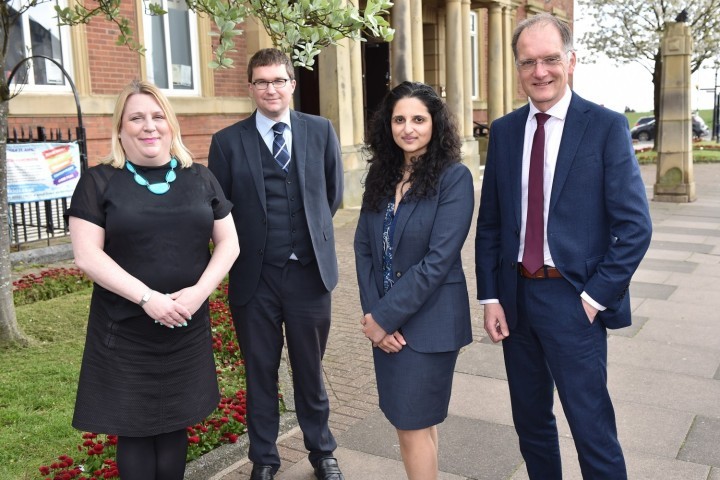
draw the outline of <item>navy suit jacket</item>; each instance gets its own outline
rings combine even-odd
[[[261,160],[261,148],[268,148],[259,138],[254,114],[248,118],[217,132],[212,138],[208,159],[208,167],[217,178],[226,196],[234,205],[232,212],[241,247],[240,255],[230,271],[229,302],[234,305],[245,305],[255,292],[259,281],[267,235],[267,220],[266,197]],[[343,184],[343,171],[342,158],[338,140],[330,121],[322,117],[291,111],[290,116],[292,132],[292,161],[297,169],[303,204],[315,256],[324,285],[329,292],[337,285],[338,271],[332,219],[342,200]]]
[[[609,329],[631,325],[630,303],[628,287],[632,276],[649,246],[652,229],[645,189],[631,142],[626,118],[622,115],[587,101],[573,93],[563,131],[552,188],[547,224],[547,240],[553,261],[561,273],[575,288],[578,295],[584,290],[593,300],[608,308],[597,316]],[[527,105],[493,122],[491,129],[476,233],[476,268],[478,287],[478,299],[499,299],[511,329],[518,323],[516,302],[522,207],[521,202],[521,179],[524,130],[530,109]]]
[[[393,240],[393,276],[396,281],[387,294],[383,296],[383,226],[386,208],[376,211],[362,209],[354,241],[357,275],[363,312],[372,314],[376,322],[389,334],[400,329],[410,347],[419,352],[442,352],[458,350],[472,341],[468,293],[460,255],[471,224],[474,211],[474,189],[472,175],[463,164],[453,164],[441,174],[436,195],[419,200],[404,202],[398,210]]]

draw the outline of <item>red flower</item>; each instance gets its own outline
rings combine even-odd
[[[192,436],[188,437],[188,442],[194,444],[196,444],[200,442],[200,437],[196,435],[194,436]]]
[[[50,468],[46,466],[43,466],[39,467],[39,470],[42,475],[48,475],[50,472]]]

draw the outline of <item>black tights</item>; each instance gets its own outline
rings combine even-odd
[[[117,463],[120,475],[123,480],[183,480],[186,462],[187,444],[187,431],[183,429],[172,432],[148,437],[130,437],[122,436],[118,437],[117,452]]]

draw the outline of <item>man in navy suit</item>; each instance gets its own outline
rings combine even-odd
[[[241,254],[230,272],[229,303],[246,368],[249,447],[249,458],[253,463],[251,480],[272,480],[280,465],[276,442],[279,426],[278,397],[278,370],[285,335],[292,370],[297,416],[316,476],[320,480],[342,480],[343,476],[332,454],[337,445],[328,425],[329,405],[321,364],[327,342],[331,317],[331,292],[339,280],[332,219],[341,202],[343,186],[342,158],[337,138],[329,119],[292,111],[289,106],[296,84],[292,63],[284,53],[275,49],[262,49],[250,59],[248,69],[249,91],[258,108],[250,117],[216,133],[211,142],[208,165],[234,206],[232,211],[241,246]]]
[[[476,255],[478,297],[484,305],[484,327],[493,342],[502,341],[515,426],[530,479],[553,480],[562,478],[557,427],[553,411],[553,391],[555,385],[571,430],[584,479],[627,479],[625,461],[617,436],[614,412],[607,387],[607,329],[631,325],[628,283],[650,244],[651,224],[645,190],[634,153],[625,117],[583,99],[571,91],[567,81],[576,64],[571,31],[565,23],[546,13],[522,21],[514,32],[512,45],[520,82],[531,103],[492,123],[477,226]]]

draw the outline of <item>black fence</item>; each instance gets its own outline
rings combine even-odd
[[[69,232],[68,226],[63,216],[70,203],[70,198],[59,198],[57,199],[32,202],[14,203],[9,203],[8,225],[12,249],[21,250],[23,244],[42,241],[50,245],[52,239],[68,236]],[[83,130],[77,129],[74,136],[71,130],[49,129],[39,126],[34,130],[30,128],[8,128],[7,144],[48,142],[53,143],[65,143],[76,142],[80,143],[81,159],[81,170],[85,171],[87,164],[85,139]]]

